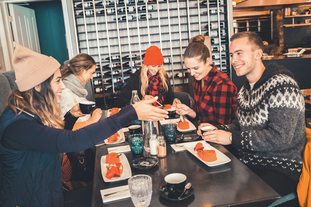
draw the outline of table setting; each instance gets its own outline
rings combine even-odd
[[[227,196],[226,199],[218,199],[219,195],[215,195],[216,184],[212,180],[217,180],[224,190],[236,193],[236,190],[244,178],[236,179],[235,169],[242,175],[250,176],[257,185],[261,180],[257,178],[255,174],[249,175],[249,170],[221,145],[214,144],[205,142],[201,137],[196,134],[198,123],[192,123],[185,117],[180,117],[176,113],[175,116],[165,120],[157,122],[144,122],[136,120],[123,130],[125,141],[111,145],[106,144],[97,146],[95,172],[93,186],[92,206],[129,206],[129,197],[133,206],[190,206],[231,204],[241,201],[236,201],[234,196]],[[278,195],[268,186],[263,186],[267,195],[263,201],[274,201]],[[228,183],[232,183],[232,176],[236,181],[233,187],[223,187],[224,183],[219,180],[220,175],[222,180],[228,180]],[[179,129],[178,124],[185,121],[189,122],[189,126],[190,130]],[[114,153],[117,160],[107,164],[106,157]],[[209,157],[212,150],[214,152],[215,160],[206,160],[206,156]],[[264,195],[251,195],[250,199],[256,200],[257,196],[261,197]],[[114,174],[108,179],[107,174],[109,170]],[[120,168],[119,162],[122,164],[122,171]],[[202,130],[214,130],[210,128]],[[251,186],[255,186],[251,181]],[[242,192],[248,194],[248,191]]]

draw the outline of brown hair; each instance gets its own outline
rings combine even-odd
[[[54,74],[46,80],[40,84],[41,89],[39,93],[34,87],[26,91],[22,92],[17,89],[14,89],[8,98],[8,105],[17,115],[23,112],[28,113],[24,111],[27,109],[34,114],[38,115],[42,122],[47,126],[55,128],[64,128],[64,121],[60,117],[60,110],[57,103],[55,95],[51,87],[51,81],[54,76]]]
[[[205,38],[203,34],[202,35],[198,35],[192,38],[189,42],[190,42],[185,51],[183,55],[184,58],[198,58],[199,61],[202,62],[206,63],[207,58],[210,58],[210,52],[206,45],[204,44]]]
[[[61,68],[61,70],[62,80],[71,74],[78,75],[83,71],[81,70],[89,70],[92,66],[96,64],[95,60],[89,55],[84,53],[80,53],[70,60],[69,59],[69,63],[64,65]]]
[[[263,42],[260,36],[255,32],[252,32],[246,31],[244,32],[240,32],[233,35],[232,36],[230,39],[231,42],[237,39],[244,38],[244,37],[248,37],[249,42],[252,43],[260,49],[263,50],[264,48]]]
[[[141,71],[140,76],[142,85],[141,86],[141,93],[143,97],[147,94],[146,93],[149,83],[148,82],[148,69],[147,65],[142,64],[141,67]],[[159,77],[160,77],[164,87],[166,91],[168,91],[168,87],[167,82],[165,77],[166,73],[166,72],[163,66],[162,65],[159,69],[158,74],[159,72]]]

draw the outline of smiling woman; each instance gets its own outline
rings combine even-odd
[[[237,90],[234,84],[229,80],[228,76],[217,69],[214,65],[210,65],[210,51],[204,43],[205,38],[204,35],[199,35],[191,39],[190,43],[187,47],[184,54],[184,61],[190,75],[195,78],[194,85],[194,106],[192,110],[187,106],[183,104],[178,104],[176,110],[177,113],[181,115],[188,115],[193,118],[198,118],[202,123],[221,124],[230,124],[236,115],[236,100]]]
[[[129,104],[132,94],[132,90],[137,90],[140,99],[148,99],[152,97],[158,96],[158,102],[163,105],[164,104],[172,104],[174,98],[174,94],[171,87],[169,79],[165,70],[163,66],[164,59],[160,49],[156,46],[150,46],[146,51],[144,59],[144,63],[141,67],[141,69],[132,74],[127,81],[125,86],[122,92],[119,97],[118,104],[119,108]],[[158,104],[154,101],[153,105],[157,106]]]

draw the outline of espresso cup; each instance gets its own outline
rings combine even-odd
[[[173,109],[166,109],[168,112],[169,119],[174,119],[176,115],[176,111],[175,108],[171,108]]]
[[[142,132],[141,126],[139,125],[132,125],[128,127],[130,134],[141,134]]]
[[[96,107],[95,102],[91,101],[83,101],[79,103],[80,109],[83,114],[90,114],[95,108]]]
[[[213,126],[205,126],[201,128],[201,134],[203,135],[204,132],[211,131],[217,129]]]
[[[179,173],[173,173],[166,176],[165,176],[164,180],[165,180],[168,193],[168,197],[173,199],[177,198],[181,195],[184,190],[186,182],[187,177],[186,176],[186,175]]]

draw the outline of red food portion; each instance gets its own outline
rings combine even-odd
[[[197,153],[199,157],[203,160],[207,162],[211,162],[217,160],[216,153],[214,150],[198,150]]]
[[[118,141],[119,137],[120,139],[120,134],[119,133],[115,133],[115,134],[108,138],[108,143],[112,143]]]
[[[106,156],[106,163],[111,165],[116,164],[118,164],[120,161],[119,154],[114,152],[110,153]]]
[[[200,143],[197,143],[194,149],[195,152],[196,150],[198,157],[199,157],[203,160],[207,162],[211,162],[217,160],[217,158],[215,150],[204,150],[203,144],[199,142]]]
[[[109,179],[110,179],[115,176],[120,176],[123,172],[123,166],[121,162],[120,161],[119,154],[112,152],[106,156],[106,160],[107,166],[106,164],[107,169],[106,178]]]
[[[113,176],[117,174],[119,170],[118,169],[118,168],[114,166],[112,167],[107,171],[106,178],[111,179]]]
[[[164,109],[171,109],[172,108],[171,104],[165,104],[163,108]]]
[[[204,148],[202,143],[200,142],[198,143],[197,143],[194,150],[196,151],[199,150],[203,150]]]
[[[185,119],[182,123],[181,120],[178,124],[178,127],[181,129],[189,129],[190,128],[189,121],[188,123]]]
[[[110,112],[110,116],[111,116],[119,112],[119,108],[115,107],[113,108],[112,108]]]

